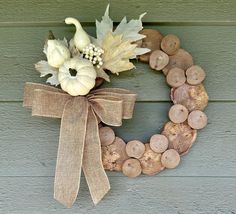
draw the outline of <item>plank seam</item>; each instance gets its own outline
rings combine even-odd
[[[208,21],[202,21],[196,22],[198,21],[192,22],[194,21],[188,22],[176,22],[170,21],[172,22],[144,22],[143,25],[156,26],[236,26],[236,21],[221,21],[223,22],[215,21],[210,22]],[[65,26],[64,22],[45,21],[43,22],[0,22],[0,27],[60,27]],[[81,22],[82,25],[86,27],[87,26],[95,26],[95,22]],[[114,24],[116,25],[120,22],[116,22]]]

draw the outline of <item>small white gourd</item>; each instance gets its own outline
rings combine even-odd
[[[87,60],[79,57],[75,57],[68,60],[59,68],[58,79],[60,83],[62,89],[68,93],[72,96],[76,96],[80,95],[82,96],[88,94],[91,89],[95,86],[96,72],[92,64]],[[76,70],[76,72],[77,72],[75,76],[71,76],[70,69]]]
[[[77,19],[69,17],[65,19],[65,23],[67,24],[71,24],[75,25],[76,29],[76,31],[73,39],[74,41],[74,43],[76,47],[77,48],[81,51],[90,44],[90,39],[88,35],[83,29],[80,23]]]
[[[52,67],[59,68],[64,62],[65,61],[70,58],[70,52],[67,46],[66,45],[65,41],[61,40],[48,40],[47,43],[47,45],[45,49],[45,53],[47,57],[48,61],[48,64],[52,66]]]

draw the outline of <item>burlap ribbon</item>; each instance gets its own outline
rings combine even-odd
[[[67,207],[71,207],[76,200],[80,185],[81,169],[82,167],[88,185],[93,202],[97,204],[109,190],[110,186],[108,178],[104,170],[101,157],[101,146],[100,144],[98,124],[101,121],[107,125],[118,126],[122,125],[122,119],[128,119],[132,117],[136,95],[127,90],[111,88],[100,89],[92,91],[85,97],[81,96],[73,97],[56,88],[40,84],[30,83],[26,83],[25,88],[23,106],[32,108],[32,115],[57,118],[62,118],[61,123],[59,143],[55,176],[54,189],[54,198],[63,204]]]

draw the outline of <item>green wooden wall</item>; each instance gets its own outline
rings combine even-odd
[[[59,134],[60,120],[36,117],[31,117],[30,112],[22,107],[23,86],[25,81],[44,82],[34,69],[34,63],[43,58],[42,47],[49,28],[59,37],[73,35],[73,27],[63,25],[64,18],[68,16],[74,16],[83,22],[88,32],[95,34],[94,20],[102,16],[108,1],[76,0],[0,0],[0,156],[0,214],[28,214],[99,213],[103,214],[110,213],[151,213],[170,214],[174,213],[187,214],[203,213],[232,214],[236,213],[236,137],[235,133],[236,123],[236,88],[235,84],[236,76],[236,0],[151,0],[147,1],[135,0],[111,0],[111,13],[114,20],[118,22],[125,14],[129,18],[136,17],[144,11],[149,12],[144,19],[146,28],[160,29],[163,34],[172,33],[177,34],[181,39],[183,48],[187,49],[193,55],[195,62],[205,68],[207,75],[205,83],[210,97],[210,102],[206,112],[209,117],[209,124],[205,130],[199,132],[199,136],[190,153],[182,158],[182,163],[177,169],[167,170],[159,175],[151,177],[144,176],[134,179],[128,178],[119,173],[108,173],[112,189],[100,204],[93,206],[84,179],[82,179],[82,185],[78,200],[71,209],[66,209],[53,199],[53,183]],[[116,129],[117,134],[127,140],[136,138],[146,142],[152,133],[158,133],[167,119],[167,112],[170,105],[169,96],[169,89],[162,75],[149,69],[147,65],[138,62],[136,70],[121,74],[118,78],[114,76],[109,87],[121,87],[133,90],[139,94],[133,119],[125,122],[121,128]]]

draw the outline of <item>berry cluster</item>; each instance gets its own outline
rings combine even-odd
[[[98,68],[100,68],[103,64],[102,58],[101,56],[104,52],[104,50],[98,47],[97,48],[94,44],[90,44],[85,48],[83,49],[82,53],[84,58],[88,59],[92,64]]]

